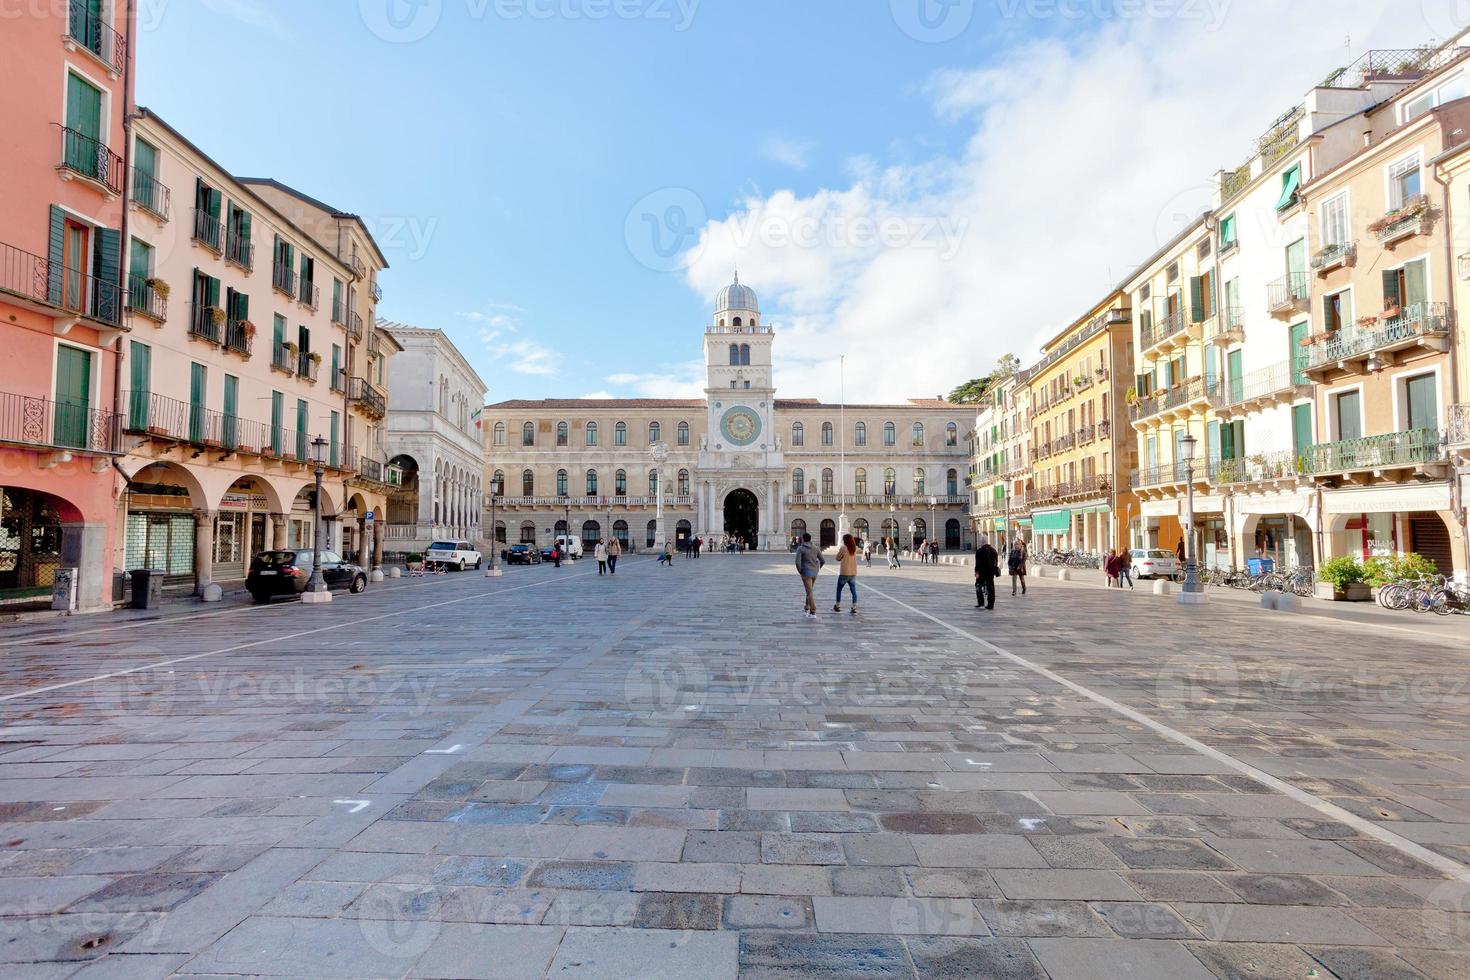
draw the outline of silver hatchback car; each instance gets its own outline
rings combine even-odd
[[[1139,579],[1150,579],[1157,578],[1178,579],[1183,575],[1184,571],[1179,562],[1175,553],[1164,549],[1132,549],[1130,553],[1132,558],[1133,572]]]

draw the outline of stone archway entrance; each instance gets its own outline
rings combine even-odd
[[[726,497],[724,503],[724,531],[733,537],[742,538],[750,549],[759,548],[759,503],[753,492],[742,488],[731,491]]]

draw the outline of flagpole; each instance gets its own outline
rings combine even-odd
[[[847,517],[845,507],[846,491],[845,444],[846,436],[845,413],[845,354],[840,356],[840,370],[839,453],[839,520],[838,525],[839,541],[841,535],[847,533]]]

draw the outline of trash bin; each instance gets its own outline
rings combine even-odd
[[[1247,560],[1247,570],[1250,575],[1255,576],[1274,572],[1274,560],[1270,558],[1253,558]]]
[[[161,604],[165,572],[159,569],[136,569],[131,571],[132,596],[131,609],[149,609],[156,608]]]

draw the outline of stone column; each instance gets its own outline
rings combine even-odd
[[[382,570],[383,560],[383,544],[384,530],[377,526],[376,520],[370,527],[369,535],[372,555],[371,566],[372,573],[371,577],[373,581],[381,581],[383,574]]]
[[[212,574],[215,512],[204,510],[195,510],[194,570],[196,583],[196,594],[205,602],[219,601],[223,591],[213,583]]]
[[[272,540],[270,546],[272,550],[281,550],[288,547],[288,533],[287,514],[281,513],[271,513],[269,517],[272,525]]]

